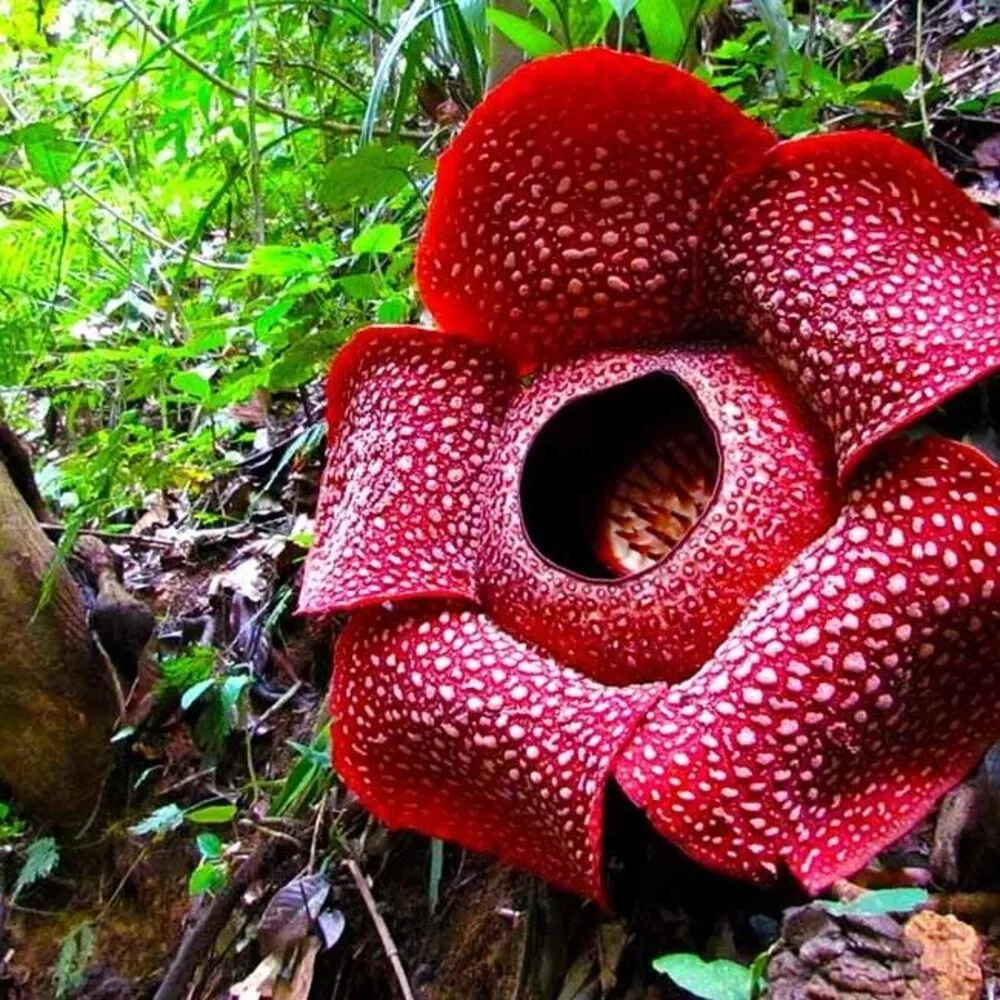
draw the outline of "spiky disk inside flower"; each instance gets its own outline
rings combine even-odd
[[[699,667],[726,635],[749,598],[787,564],[799,550],[832,523],[838,509],[828,437],[759,352],[747,346],[718,344],[690,349],[600,354],[551,366],[512,400],[483,481],[484,532],[478,574],[482,602],[501,625],[594,677],[613,684],[682,679]],[[601,523],[610,486],[612,493],[653,432],[662,450],[694,429],[719,470],[703,510],[660,560],[631,575],[612,574],[602,563]],[[673,475],[689,474],[689,458],[682,453]]]

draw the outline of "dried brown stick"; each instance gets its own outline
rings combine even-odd
[[[198,967],[208,954],[243,894],[273,859],[276,853],[275,841],[268,841],[253,852],[235,873],[229,883],[215,898],[184,938],[159,987],[152,1000],[180,1000],[184,996],[188,983]]]
[[[405,1000],[414,1000],[414,996],[396,946],[388,927],[378,910],[377,905],[362,871],[356,861],[349,859],[342,863],[350,874],[372,920]],[[163,1000],[158,996],[153,1000]]]

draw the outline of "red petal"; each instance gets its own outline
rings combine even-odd
[[[874,853],[910,828],[948,788],[958,782],[1000,733],[1000,620],[997,553],[1000,545],[1000,469],[976,450],[939,437],[896,446],[851,496],[837,524],[756,598],[731,636],[698,675],[671,690],[650,715],[615,769],[625,793],[648,812],[655,827],[701,864],[738,877],[766,883],[785,865],[813,893],[862,866]]]
[[[837,509],[832,459],[826,435],[761,353],[750,347],[710,345],[703,348],[598,355],[558,365],[541,374],[511,405],[483,486],[486,531],[480,573],[483,602],[502,626],[603,682],[619,684],[655,679],[680,680],[702,665],[726,635],[750,597],[835,520]],[[715,493],[699,520],[666,558],[648,570],[616,580],[585,578],[555,565],[537,550],[525,528],[520,487],[527,456],[540,431],[571,402],[656,374],[672,376],[694,400],[718,441],[721,468]]]
[[[604,345],[672,337],[688,317],[695,235],[710,198],[728,173],[753,161],[774,142],[772,135],[689,74],[641,56],[591,49],[528,63],[495,89],[470,117],[463,130],[439,161],[436,184],[417,261],[417,276],[423,299],[439,325],[483,338],[525,365]]]
[[[387,824],[458,842],[469,849],[495,854],[558,885],[603,902],[601,851],[605,784],[613,758],[630,737],[638,719],[662,688],[607,689],[542,656],[501,631],[484,615],[458,610],[370,611],[357,614],[337,643],[331,704],[335,766],[366,807]]]
[[[328,380],[328,452],[316,519],[316,540],[307,560],[299,610],[321,614],[410,596],[475,598],[474,564],[481,524],[475,499],[477,482],[496,425],[517,382],[489,351],[451,335],[412,327],[375,327],[359,332],[335,358]]]
[[[875,444],[1000,365],[1000,245],[989,217],[918,152],[893,137],[867,132],[846,132],[782,144],[770,152],[759,169],[735,177],[724,189],[703,239],[705,301],[710,310],[725,320],[740,320],[788,374],[834,433],[842,479],[846,478]]]

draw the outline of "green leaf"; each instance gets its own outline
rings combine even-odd
[[[235,817],[237,810],[235,805],[228,803],[227,804],[208,806],[194,810],[186,815],[186,819],[197,824],[220,824],[229,822]]]
[[[372,226],[364,230],[356,236],[350,248],[354,255],[382,253],[391,253],[399,244],[402,240],[402,229],[397,223],[380,223]]]
[[[850,93],[855,100],[899,100],[920,78],[919,68],[911,64],[904,64],[892,68],[880,74],[872,80],[857,84],[849,88]]]
[[[411,175],[430,172],[433,165],[431,160],[419,156],[412,146],[386,146],[375,142],[362,147],[356,154],[334,158],[326,167],[319,188],[319,195],[327,209],[338,210],[356,203],[371,203],[394,196],[408,184]]]
[[[85,922],[74,927],[62,941],[54,970],[53,979],[55,1000],[63,1000],[83,983],[84,975],[93,958],[96,947],[96,936],[91,923]]]
[[[179,828],[184,822],[184,813],[176,804],[170,803],[157,809],[142,821],[130,827],[130,831],[135,834],[141,836],[147,835],[162,836]]]
[[[949,48],[959,50],[967,50],[1000,45],[1000,20],[990,24],[976,27],[950,45]]]
[[[196,837],[196,844],[201,855],[204,859],[213,860],[217,860],[221,858],[223,851],[223,844],[220,838],[214,833],[205,832],[200,834]]]
[[[409,303],[405,296],[399,295],[393,295],[381,302],[376,310],[376,319],[378,323],[391,325],[398,324],[404,321],[409,310]]]
[[[214,686],[216,682],[213,677],[199,682],[186,689],[180,699],[180,706],[183,711],[187,711],[197,700]]]
[[[679,4],[673,0],[637,0],[636,13],[651,54],[655,58],[669,62],[676,62],[681,58],[688,32]]]
[[[929,892],[920,888],[898,888],[872,891],[866,892],[849,902],[821,901],[824,908],[837,915],[849,914],[862,915],[873,915],[911,912],[924,905],[929,897]]]
[[[324,244],[314,243],[307,243],[294,246],[272,245],[263,245],[255,248],[248,259],[245,273],[281,278],[324,273],[331,265],[334,259],[332,249]]]
[[[170,378],[170,385],[182,393],[198,400],[205,400],[211,393],[211,382],[196,371],[188,370],[173,373]]]
[[[202,861],[193,871],[189,878],[188,887],[189,895],[196,896],[206,893],[214,893],[225,887],[229,878],[224,865],[210,861]]]
[[[251,684],[252,680],[248,674],[236,674],[225,679],[220,688],[220,694],[224,710],[228,712],[235,708],[243,691]]]
[[[78,149],[74,143],[66,139],[49,123],[39,122],[20,129],[18,135],[32,169],[43,181],[52,186],[61,187],[69,180],[72,166]]]
[[[36,839],[27,849],[25,859],[12,891],[12,898],[16,900],[22,891],[50,875],[59,862],[59,851],[55,839],[51,837]]]
[[[530,57],[534,58],[542,56],[556,54],[565,50],[565,45],[526,19],[502,10],[490,8],[486,12],[487,21]]]
[[[668,975],[677,985],[703,1000],[749,1000],[752,980],[749,968],[727,960],[704,961],[698,955],[687,953],[663,955],[652,963],[655,971]]]

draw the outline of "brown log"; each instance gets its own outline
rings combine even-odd
[[[0,782],[11,790],[16,801],[30,814],[54,825],[67,826],[84,822],[95,807],[112,754],[109,742],[116,716],[115,699],[105,670],[97,659],[88,628],[86,610],[79,587],[63,565],[54,570],[50,599],[40,606],[43,583],[56,552],[9,475],[5,463],[0,463]]]

